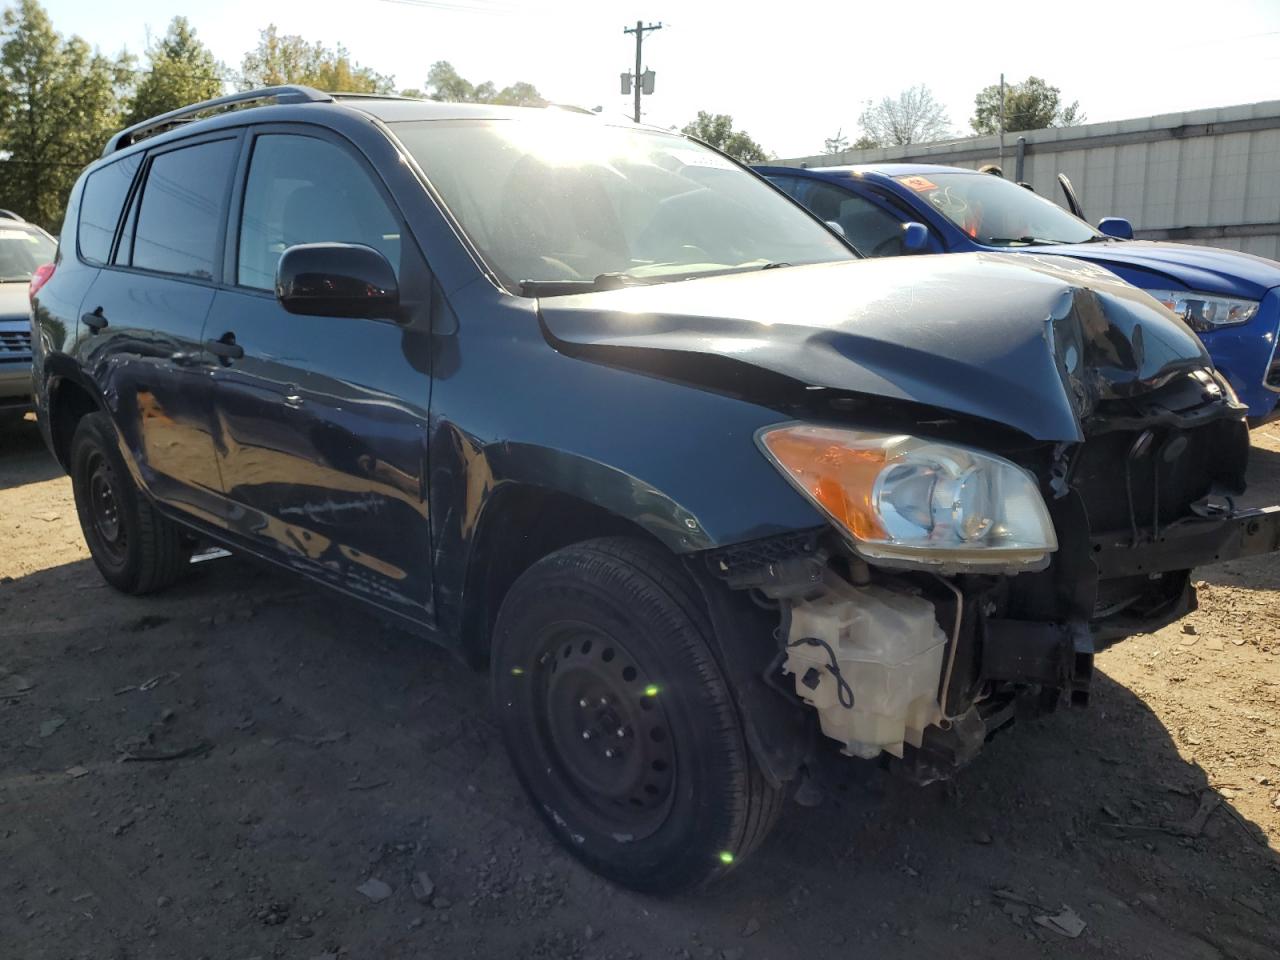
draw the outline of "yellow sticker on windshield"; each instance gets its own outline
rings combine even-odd
[[[898,176],[899,182],[911,189],[917,192],[927,192],[938,188],[936,184],[923,176],[918,175]]]

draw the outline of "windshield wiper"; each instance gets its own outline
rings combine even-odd
[[[1102,234],[1098,234],[1082,242],[1086,243],[1115,242],[1121,240],[1121,238]]]
[[[789,267],[793,265],[789,262],[769,262],[760,267],[761,270],[766,270]]]
[[[521,295],[531,297],[569,295],[579,293],[614,290],[629,286],[644,285],[655,281],[634,277],[628,273],[601,273],[592,279],[527,279],[520,282]]]
[[[991,237],[986,239],[986,244],[1004,244],[1008,245],[1017,243],[1029,245],[1056,245],[1069,243],[1069,241],[1041,238],[1030,236],[1024,236],[1015,238],[999,237]]]

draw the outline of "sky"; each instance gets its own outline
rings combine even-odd
[[[1280,98],[1280,0],[1172,0],[1158,5],[1130,0],[1077,0],[1064,4],[987,5],[928,1],[875,5],[820,1],[784,6],[713,0],[333,0],[125,0],[43,0],[60,34],[77,33],[106,53],[142,52],[176,14],[186,15],[201,38],[233,72],[269,22],[309,40],[347,47],[354,61],[395,77],[399,88],[423,87],[431,63],[446,59],[472,83],[530,81],[551,101],[604,109],[607,115],[631,114],[631,101],[619,91],[619,75],[634,66],[634,39],[622,32],[639,18],[664,26],[644,39],[644,65],[656,73],[656,93],[644,98],[644,120],[664,127],[681,126],[702,110],[726,114],[779,158],[816,154],[839,129],[854,140],[863,105],[923,82],[945,106],[957,135],[968,135],[976,91],[1005,75],[1010,82],[1034,73],[1060,88],[1067,103],[1078,99],[1089,123]]]

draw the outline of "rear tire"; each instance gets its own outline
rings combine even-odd
[[[106,413],[96,412],[84,415],[75,429],[70,449],[70,472],[77,511],[85,541],[103,578],[115,588],[129,594],[145,594],[165,588],[180,578],[188,567],[189,554],[179,527],[161,514],[133,482],[118,447],[115,428]]]
[[[742,860],[765,838],[780,812],[783,795],[769,786],[752,760],[731,693],[711,650],[711,628],[691,582],[674,558],[656,546],[622,537],[578,543],[547,556],[521,575],[503,601],[496,626],[492,660],[492,690],[503,736],[520,780],[553,833],[589,868],[620,884],[645,892],[670,893],[710,883]]]

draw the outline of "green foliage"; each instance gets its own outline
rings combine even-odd
[[[225,69],[197,37],[186,18],[180,16],[173,19],[164,38],[147,52],[149,65],[135,92],[125,119],[125,124],[132,124],[183,106],[220,96],[223,92],[223,76]]]
[[[1076,100],[1069,105],[1062,105],[1060,90],[1038,77],[1030,76],[1024,82],[1005,85],[1004,107],[1005,111],[1004,130],[1009,132],[1078,125],[1086,119]],[[996,84],[984,88],[975,96],[975,114],[971,121],[972,128],[979,134],[989,135],[998,133],[1000,128],[1000,86]]]
[[[699,111],[696,119],[682,127],[682,133],[696,138],[718,149],[744,163],[756,163],[769,159],[769,155],[761,145],[752,139],[746,131],[734,130],[732,116],[724,114],[710,114],[704,111]]]
[[[245,55],[241,69],[241,81],[246,89],[283,84],[305,84],[324,91],[343,92],[388,93],[394,91],[394,78],[377,73],[352,61],[347,50],[341,45],[332,50],[318,42],[310,43],[298,35],[280,35],[276,26],[272,24],[260,32],[259,46]]]
[[[516,106],[544,106],[547,102],[540,94],[534,85],[521,81],[498,90],[492,81],[473,84],[459,75],[454,67],[447,61],[437,61],[430,68],[426,82],[429,96],[433,99],[451,102],[469,102]]]
[[[949,118],[943,105],[939,103],[925,84],[903,90],[897,97],[886,97],[876,104],[868,102],[859,119],[864,134],[856,145],[860,148],[928,142],[947,138],[951,133]]]
[[[55,31],[46,11],[34,0],[21,0],[0,16],[0,158],[0,204],[55,232],[60,224],[68,194],[82,168],[99,154],[107,138],[121,126],[121,102],[132,80],[130,59],[125,55],[112,59],[92,50],[82,38],[73,36],[65,40]]]
[[[103,55],[78,36],[60,37],[39,0],[14,0],[0,12],[0,204],[55,232],[62,221],[67,196],[83,168],[99,156],[106,141],[123,126],[224,93],[228,69],[213,57],[185,17],[174,17],[163,37],[146,51],[146,68],[135,72],[132,58],[124,53],[114,58]],[[257,46],[244,55],[239,85],[247,88],[297,82],[328,91],[390,93],[395,89],[394,78],[355,63],[342,45],[332,48],[296,35],[281,35],[274,24],[261,31]],[[523,106],[540,106],[546,103],[534,85],[521,81],[499,89],[491,82],[473,84],[460,77],[448,61],[434,63],[426,83],[429,92],[408,88],[401,95]]]

